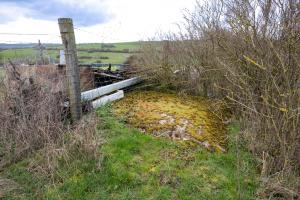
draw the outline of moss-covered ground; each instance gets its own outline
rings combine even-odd
[[[226,131],[226,127],[217,113],[212,111],[215,106],[219,105],[219,112],[225,110],[220,107],[221,102],[209,100],[197,97],[187,96],[182,97],[175,94],[152,91],[138,91],[127,94],[125,98],[114,104],[115,111],[118,116],[125,117],[128,123],[140,129],[141,131],[155,135],[162,136],[168,136],[173,139],[188,140],[201,144],[207,148],[219,151],[225,150],[221,147],[225,145]]]
[[[30,163],[39,156],[35,155],[20,162],[10,167],[0,174],[0,176],[14,181],[19,185],[19,189],[9,193],[3,199],[112,199],[183,199],[207,199],[233,200],[238,199],[253,199],[256,187],[256,174],[251,155],[242,149],[237,158],[236,153],[236,146],[233,139],[229,139],[227,153],[213,153],[207,150],[200,145],[192,146],[179,141],[145,134],[136,129],[128,127],[122,120],[114,115],[110,105],[96,110],[101,122],[98,126],[99,133],[107,142],[99,148],[101,158],[96,160],[78,153],[68,164],[59,158],[59,167],[51,179],[42,173],[36,174],[30,167]],[[238,130],[238,126],[231,125],[229,138],[234,137]],[[240,163],[237,169],[238,158]]]

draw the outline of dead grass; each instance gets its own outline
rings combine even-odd
[[[59,177],[55,176],[59,170],[59,167],[63,162],[66,167],[75,160],[74,159],[82,157],[97,161],[97,166],[95,166],[96,169],[101,166],[99,148],[105,141],[97,129],[97,124],[100,124],[99,119],[94,112],[83,117],[75,127],[65,132],[63,141],[60,143],[50,144],[46,146],[35,154],[35,159],[32,159],[28,167],[28,170],[41,177],[46,177],[52,179],[56,179]]]
[[[61,96],[51,92],[50,89],[36,83],[31,79],[27,77],[22,77],[17,66],[12,64],[6,67],[6,76],[4,82],[4,90],[3,97],[0,101],[0,107],[1,111],[0,116],[0,147],[2,158],[0,162],[0,169],[12,163],[19,161],[34,151],[42,148],[47,144],[52,144],[61,141],[65,127],[63,122],[64,116],[65,118],[63,107],[61,106],[64,100]]]
[[[12,180],[4,178],[1,178],[0,176],[0,197],[1,199],[5,197],[5,195],[16,190],[21,187],[18,184]]]

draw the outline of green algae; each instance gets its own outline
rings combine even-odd
[[[216,113],[216,109],[217,102],[207,99],[191,96],[179,96],[175,94],[157,92],[155,91],[137,91],[126,94],[126,98],[114,103],[114,112],[119,116],[125,117],[128,123],[138,128],[144,132],[158,136],[167,136],[175,139],[192,141],[201,144],[207,148],[219,151],[224,151],[225,140],[226,136],[226,126],[218,116]],[[220,105],[218,113],[223,112]]]

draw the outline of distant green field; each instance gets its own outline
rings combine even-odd
[[[108,49],[114,51],[115,50],[121,51],[125,49],[127,49],[130,51],[136,51],[140,49],[141,47],[141,46],[140,42],[126,42],[122,43],[103,43],[105,44],[97,43],[81,44],[77,44],[77,48],[80,49]]]
[[[35,53],[36,52],[32,49],[30,48],[26,48],[24,49],[11,49],[0,51],[0,57],[4,58],[5,59],[9,59],[18,58],[34,55]]]
[[[128,42],[124,43],[115,43],[103,44],[99,43],[83,44],[77,44],[77,49],[79,50],[77,53],[78,57],[79,63],[115,63],[117,64],[124,63],[126,60],[132,53],[116,52],[88,52],[88,50],[103,50],[103,49],[111,51],[120,51],[127,50],[131,52],[139,50],[141,46],[139,42]],[[0,64],[3,64],[4,61],[8,62],[8,59],[35,59],[38,55],[38,51],[31,48],[25,48],[21,49],[11,49],[0,51]],[[45,59],[49,58],[49,56],[54,59],[58,62],[59,51],[57,51],[63,47],[60,45],[51,45],[51,50],[45,50],[44,53]],[[87,50],[85,51],[80,51],[80,50]],[[52,49],[57,48],[57,50]]]
[[[91,53],[85,52],[78,52],[78,58],[80,63],[99,63],[101,60],[101,63],[111,63],[120,64],[125,62],[127,58],[132,54],[128,53],[121,53],[103,52],[95,52]],[[91,57],[93,58],[83,58],[84,56]],[[104,58],[106,59],[101,59]]]

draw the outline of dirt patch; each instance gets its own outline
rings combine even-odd
[[[128,123],[138,128],[143,132],[152,134],[156,136],[165,136],[174,139],[192,141],[202,145],[207,148],[219,151],[225,151],[223,147],[225,143],[226,127],[215,111],[217,104],[220,108],[218,112],[222,112],[220,104],[212,101],[190,96],[181,97],[174,94],[169,94],[151,91],[145,92],[134,92],[127,94],[125,98],[118,102],[114,103],[114,109],[116,114],[120,116],[125,116]]]

